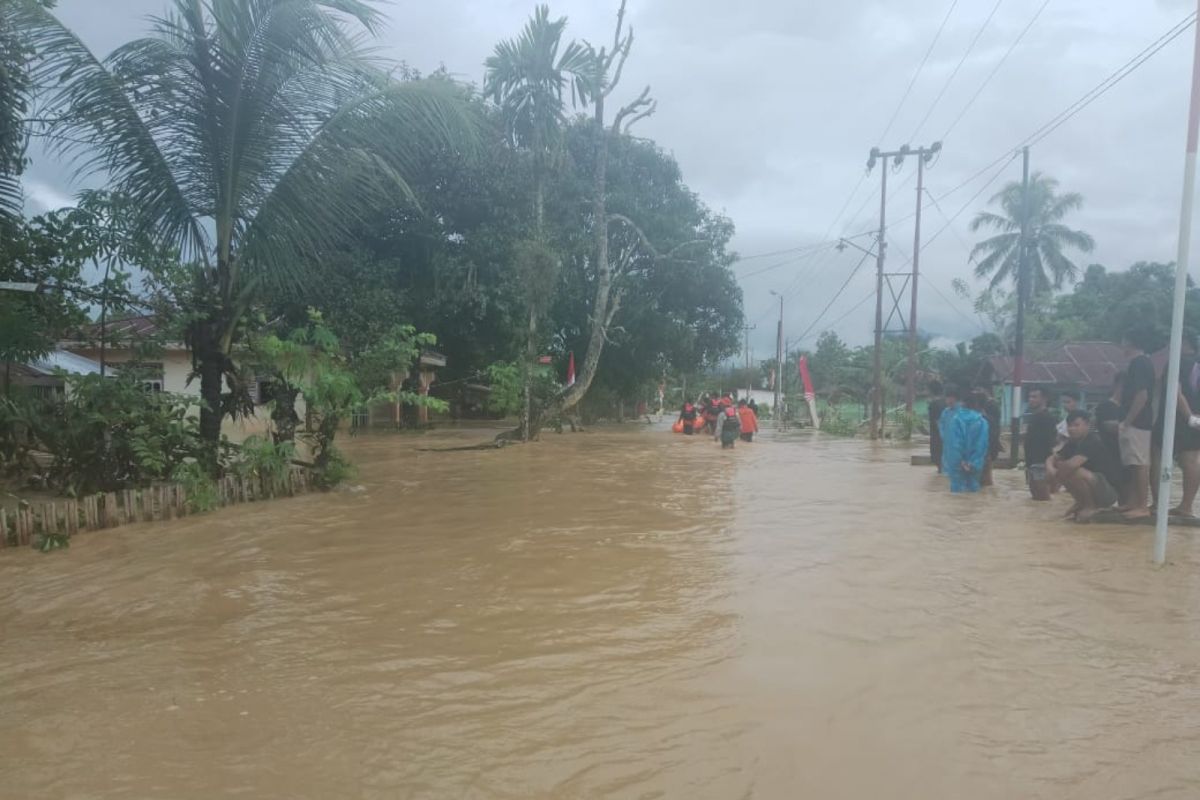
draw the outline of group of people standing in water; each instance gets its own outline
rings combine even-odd
[[[711,394],[702,394],[697,403],[686,399],[676,424],[676,429],[685,435],[706,434],[721,442],[723,449],[732,449],[739,439],[744,442],[751,442],[758,430],[757,405],[753,399],[735,400],[731,393]]]
[[[956,388],[943,389],[939,383],[933,382],[929,388],[935,396],[929,406],[931,443],[931,457],[941,473],[949,477],[951,492],[978,492],[983,487],[992,485],[993,463],[1001,451],[1000,407],[985,389],[978,388],[964,395]]]
[[[1090,521],[1097,513],[1114,509],[1130,521],[1148,518],[1159,486],[1150,480],[1161,468],[1165,424],[1166,368],[1157,371],[1147,351],[1147,335],[1137,329],[1126,336],[1124,345],[1129,362],[1114,378],[1111,395],[1089,411],[1079,397],[1065,392],[1060,400],[1064,419],[1054,410],[1055,398],[1044,387],[1030,387],[1023,439],[1027,486],[1034,501],[1048,501],[1057,492],[1066,491],[1074,501],[1065,516],[1080,523]],[[933,384],[930,390],[946,399],[930,401],[931,455],[940,472],[948,476],[953,492],[975,492],[991,483],[991,464],[1000,450],[1000,412],[988,392],[978,389],[964,396]],[[1174,440],[1175,458],[1182,469],[1183,495],[1180,504],[1169,511],[1173,518],[1195,520],[1193,505],[1200,488],[1200,369],[1195,342],[1184,337],[1177,394],[1178,412]]]

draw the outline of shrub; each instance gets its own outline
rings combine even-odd
[[[199,458],[203,452],[196,419],[188,414],[195,401],[181,396],[147,390],[135,374],[123,374],[102,378],[97,375],[67,376],[65,398],[31,406],[26,418],[31,439],[53,456],[48,475],[50,485],[72,495],[144,485],[171,477],[180,465]]]
[[[185,493],[188,510],[193,513],[214,510],[220,504],[220,497],[218,487],[199,462],[189,462],[176,468],[171,478],[182,487]]]

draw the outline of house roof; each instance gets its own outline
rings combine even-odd
[[[29,361],[24,366],[32,373],[39,376],[53,376],[58,369],[71,374],[99,374],[101,370],[100,362],[58,349],[41,358]]]
[[[1116,374],[1123,369],[1129,360],[1121,346],[1110,342],[1069,342],[1036,341],[1026,343],[1022,382],[1055,386],[1066,386],[1087,389],[1106,390],[1111,387]],[[1008,356],[994,356],[988,359],[994,380],[1005,383],[1011,382],[1014,358]]]
[[[131,338],[139,338],[158,334],[160,327],[157,316],[152,314],[134,316],[118,319],[107,320],[104,326],[105,334],[108,339]],[[82,338],[89,339],[99,338],[101,331],[101,326],[98,322],[85,326],[81,331]]]

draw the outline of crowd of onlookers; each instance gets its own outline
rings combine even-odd
[[[1149,478],[1160,469],[1165,422],[1166,374],[1158,375],[1148,352],[1145,331],[1133,330],[1123,343],[1129,360],[1124,370],[1115,375],[1111,396],[1089,410],[1071,393],[1055,399],[1046,388],[1035,386],[1028,390],[1022,438],[1027,483],[1033,500],[1045,501],[1060,490],[1068,492],[1074,501],[1066,516],[1084,523],[1098,512],[1114,508],[1130,521],[1151,516],[1150,504],[1158,487]],[[955,492],[974,492],[991,483],[991,465],[1000,451],[1000,410],[988,392],[980,388],[961,395],[957,389],[930,385],[935,398],[930,404],[931,456]],[[1182,351],[1174,448],[1183,476],[1183,500],[1169,512],[1179,518],[1195,519],[1191,509],[1200,486],[1200,415],[1200,370],[1195,343],[1185,338]]]

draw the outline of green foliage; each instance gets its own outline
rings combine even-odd
[[[199,462],[194,461],[181,464],[174,470],[170,479],[181,486],[185,493],[188,510],[193,513],[210,511],[218,507],[220,503],[220,496],[218,486]]]
[[[33,547],[43,553],[47,553],[55,550],[68,548],[70,543],[70,538],[68,533],[61,531],[52,533],[44,531],[38,533],[33,542]]]
[[[1006,282],[1016,283],[1019,271],[1022,227],[1026,227],[1028,236],[1029,295],[1044,294],[1061,287],[1066,281],[1074,281],[1078,273],[1078,267],[1064,255],[1064,249],[1071,248],[1087,253],[1095,249],[1091,235],[1068,228],[1061,222],[1070,212],[1080,209],[1084,199],[1077,193],[1058,194],[1058,181],[1036,172],[1030,180],[1028,209],[1022,183],[1011,182],[992,198],[991,203],[999,203],[1003,213],[979,212],[969,225],[972,233],[988,227],[1001,233],[979,243],[972,250],[971,259],[982,256],[976,264],[975,273],[978,278],[990,278],[990,287],[995,288]]]
[[[294,441],[276,441],[256,436],[251,436],[244,441],[240,449],[239,456],[230,466],[236,476],[258,479],[262,485],[276,490],[285,485],[288,473],[296,454]]]
[[[821,414],[821,431],[834,436],[853,437],[857,435],[859,428],[858,423],[848,418],[841,407],[837,404],[829,403],[824,405]]]
[[[10,19],[36,51],[30,67],[34,81],[47,87],[40,99],[51,144],[63,153],[80,155],[84,174],[104,174],[133,211],[132,229],[145,233],[154,246],[181,253],[197,290],[183,296],[202,301],[199,307],[184,307],[202,391],[201,432],[210,445],[209,464],[214,468],[221,418],[238,406],[221,402],[222,381],[238,381],[232,356],[250,306],[271,296],[290,293],[310,277],[315,258],[344,244],[366,214],[399,202],[412,206],[416,196],[408,179],[418,165],[442,148],[468,152],[476,145],[476,124],[462,90],[447,80],[398,81],[376,70],[365,56],[360,33],[377,31],[381,13],[367,0],[275,0],[205,3],[175,0],[172,13],[154,19],[151,36],[130,41],[101,61],[50,12],[33,3],[17,3]]]
[[[491,413],[505,416],[518,413],[521,409],[523,401],[522,388],[522,375],[520,366],[510,362],[498,362],[487,367],[487,375],[491,390],[487,400],[487,409]]]
[[[314,478],[317,486],[324,489],[332,489],[356,477],[357,471],[353,464],[349,462],[339,450],[331,448],[324,462],[314,473]]]
[[[182,463],[195,459],[202,451],[194,417],[188,413],[194,402],[189,398],[146,390],[134,370],[127,370],[115,377],[101,378],[96,375],[66,377],[66,397],[60,401],[28,407],[23,417],[32,440],[53,456],[48,475],[51,486],[75,496],[96,491],[108,491],[168,479]]]

